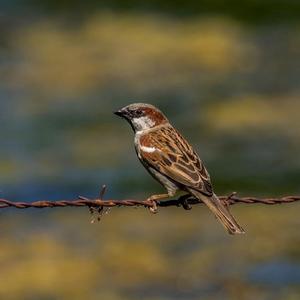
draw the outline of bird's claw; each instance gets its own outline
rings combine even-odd
[[[186,210],[191,210],[192,208],[193,207],[189,204],[187,199],[184,199],[182,202],[182,207]]]
[[[151,213],[156,214],[158,211],[158,209],[156,201],[151,199],[148,199],[149,202],[151,202],[151,206],[149,206],[149,209]]]
[[[192,197],[189,195],[184,195],[182,196],[178,199],[179,203],[179,207],[180,205],[184,208],[183,209],[187,210],[191,210],[192,209],[192,205],[189,203],[189,199]]]

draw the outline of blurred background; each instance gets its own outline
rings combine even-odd
[[[133,102],[147,102],[159,106],[200,154],[210,172],[217,195],[237,191],[240,196],[274,196],[299,194],[300,158],[300,2],[291,0],[257,1],[188,0],[184,1],[154,0],[145,1],[127,0],[102,1],[2,0],[0,7],[0,197],[12,200],[75,199],[79,194],[96,198],[102,183],[108,184],[107,198],[125,199],[130,198],[143,199],[164,189],[148,175],[137,159],[133,145],[133,135],[129,125],[112,114],[114,110]],[[91,224],[87,208],[19,211],[11,209],[0,210],[0,299],[48,300],[52,299],[159,300],[182,299],[300,299],[300,233],[299,203],[278,206],[236,205],[231,209],[248,233],[244,236],[229,237],[204,206],[195,207],[190,211],[174,208],[162,209],[156,216],[143,209],[116,208],[99,223]]]

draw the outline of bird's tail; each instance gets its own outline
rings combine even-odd
[[[244,229],[240,226],[231,214],[226,206],[222,203],[218,197],[214,194],[210,197],[203,194],[199,192],[194,190],[190,190],[191,193],[197,198],[205,203],[210,209],[214,214],[216,217],[227,230],[229,234],[238,234],[245,233]]]

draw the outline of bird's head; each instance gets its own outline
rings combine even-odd
[[[168,122],[167,118],[164,115],[159,109],[154,106],[149,104],[139,103],[135,103],[126,106],[123,108],[115,112],[115,114],[127,120],[131,125],[135,132],[137,132],[149,129],[162,124]]]

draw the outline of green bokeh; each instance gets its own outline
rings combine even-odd
[[[103,183],[108,185],[107,198],[131,198],[142,199],[163,190],[143,168],[136,157],[133,145],[133,135],[129,126],[111,113],[130,102],[148,102],[159,106],[199,153],[210,173],[217,195],[237,191],[239,195],[272,196],[299,194],[300,108],[300,31],[296,1],[276,1],[270,2],[244,1],[242,6],[233,1],[186,1],[184,5],[178,1],[150,1],[141,3],[136,1],[42,1],[6,2],[0,21],[0,183],[1,197],[18,200],[77,198],[78,194],[94,197]],[[0,264],[1,268],[0,299],[103,299],[112,300],[141,299],[150,300],[189,299],[300,299],[299,203],[280,206],[236,205],[232,211],[248,233],[244,237],[228,237],[206,208],[200,206],[188,212],[177,208],[162,209],[156,216],[143,209],[115,208],[97,224],[91,224],[87,209],[66,209],[29,211],[1,210],[0,223]]]

